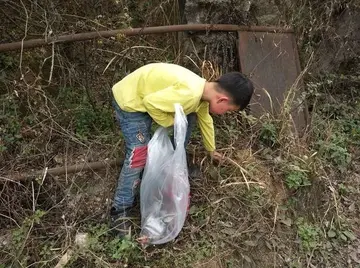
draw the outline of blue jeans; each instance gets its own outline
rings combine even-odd
[[[152,118],[147,113],[137,112],[127,112],[122,110],[114,100],[113,105],[116,113],[116,117],[125,140],[125,158],[118,180],[118,182],[113,202],[113,207],[116,211],[128,209],[133,206],[134,201],[137,190],[139,188],[141,175],[146,163],[147,153],[147,145],[151,138],[151,132]],[[186,135],[185,144],[188,143],[192,130],[196,124],[196,114],[192,113],[187,116],[188,123],[188,127]]]

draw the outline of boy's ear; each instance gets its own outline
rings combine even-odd
[[[218,103],[227,102],[229,102],[229,97],[225,96],[220,96],[218,99]]]

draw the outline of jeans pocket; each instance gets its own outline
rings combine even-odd
[[[137,141],[141,143],[142,144],[146,144],[149,142],[150,138],[150,131],[148,128],[146,121],[140,121],[138,122],[137,123],[137,132],[136,137]]]

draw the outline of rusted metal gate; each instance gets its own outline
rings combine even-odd
[[[255,88],[255,92],[250,105],[250,113],[257,117],[263,115],[264,113],[279,114],[284,103],[284,100],[291,87],[296,92],[295,96],[299,96],[301,91],[302,81],[294,85],[301,72],[300,65],[296,43],[293,33],[248,32],[238,31],[239,41],[238,46],[240,66],[242,72],[251,78],[254,83]],[[291,114],[298,131],[302,133],[308,122],[308,116],[305,103],[297,103],[294,101]]]

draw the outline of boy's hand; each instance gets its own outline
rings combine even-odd
[[[225,158],[221,153],[214,151],[212,152],[210,152],[211,160],[214,161],[221,163]]]

